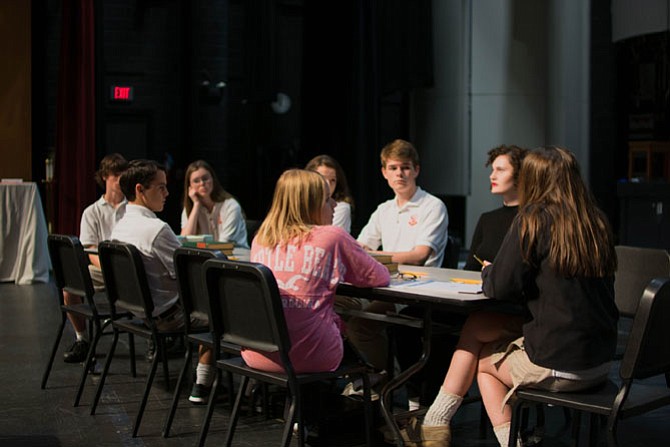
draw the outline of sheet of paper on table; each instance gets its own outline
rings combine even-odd
[[[414,291],[418,293],[436,296],[442,296],[447,297],[452,296],[457,292],[462,299],[472,300],[487,299],[483,294],[481,284],[466,284],[459,282],[454,282],[436,281],[428,279],[408,280],[393,281],[389,287]]]

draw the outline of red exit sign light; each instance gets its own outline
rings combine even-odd
[[[134,95],[133,88],[132,86],[128,86],[112,85],[110,88],[110,100],[117,102],[132,102]]]

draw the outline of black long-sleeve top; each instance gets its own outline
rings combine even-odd
[[[530,311],[531,319],[523,326],[524,347],[531,361],[537,365],[560,371],[578,371],[598,366],[613,359],[616,347],[618,313],[614,300],[613,277],[597,278],[575,277],[564,277],[552,268],[548,259],[549,245],[549,229],[538,239],[531,263],[524,262],[522,256],[518,221],[514,221],[500,248],[494,263],[484,269],[482,273],[484,294],[492,298],[524,303]]]
[[[480,271],[483,266],[472,256],[475,254],[481,259],[492,263],[510,226],[518,210],[518,206],[504,206],[494,210],[481,214],[474,231],[469,253],[463,270]]]

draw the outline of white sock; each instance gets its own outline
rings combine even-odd
[[[510,430],[510,422],[508,422],[503,424],[493,427],[494,432],[497,439],[501,447],[506,447],[508,446]],[[519,436],[517,439],[517,447],[521,447],[521,441]]]
[[[445,393],[441,388],[440,391],[426,414],[423,423],[424,426],[436,426],[449,425],[450,421],[463,401],[462,397],[446,392]]]
[[[198,363],[196,370],[196,384],[200,384],[208,387],[212,386],[215,376],[215,366],[201,363]]]
[[[76,332],[76,340],[79,341],[88,341],[87,332],[85,331],[81,332]]]
[[[408,398],[408,411],[412,411],[419,410],[421,407],[420,403],[420,399],[417,395],[416,397],[412,397]]]

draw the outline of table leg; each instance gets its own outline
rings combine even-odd
[[[392,430],[395,441],[397,446],[404,447],[404,442],[401,437],[399,428],[393,413],[393,403],[391,399],[392,392],[401,386],[413,375],[422,369],[426,363],[430,354],[431,347],[432,327],[432,307],[427,304],[424,305],[423,328],[423,335],[422,352],[418,361],[386,383],[382,389],[381,394],[381,410],[388,427]]]

